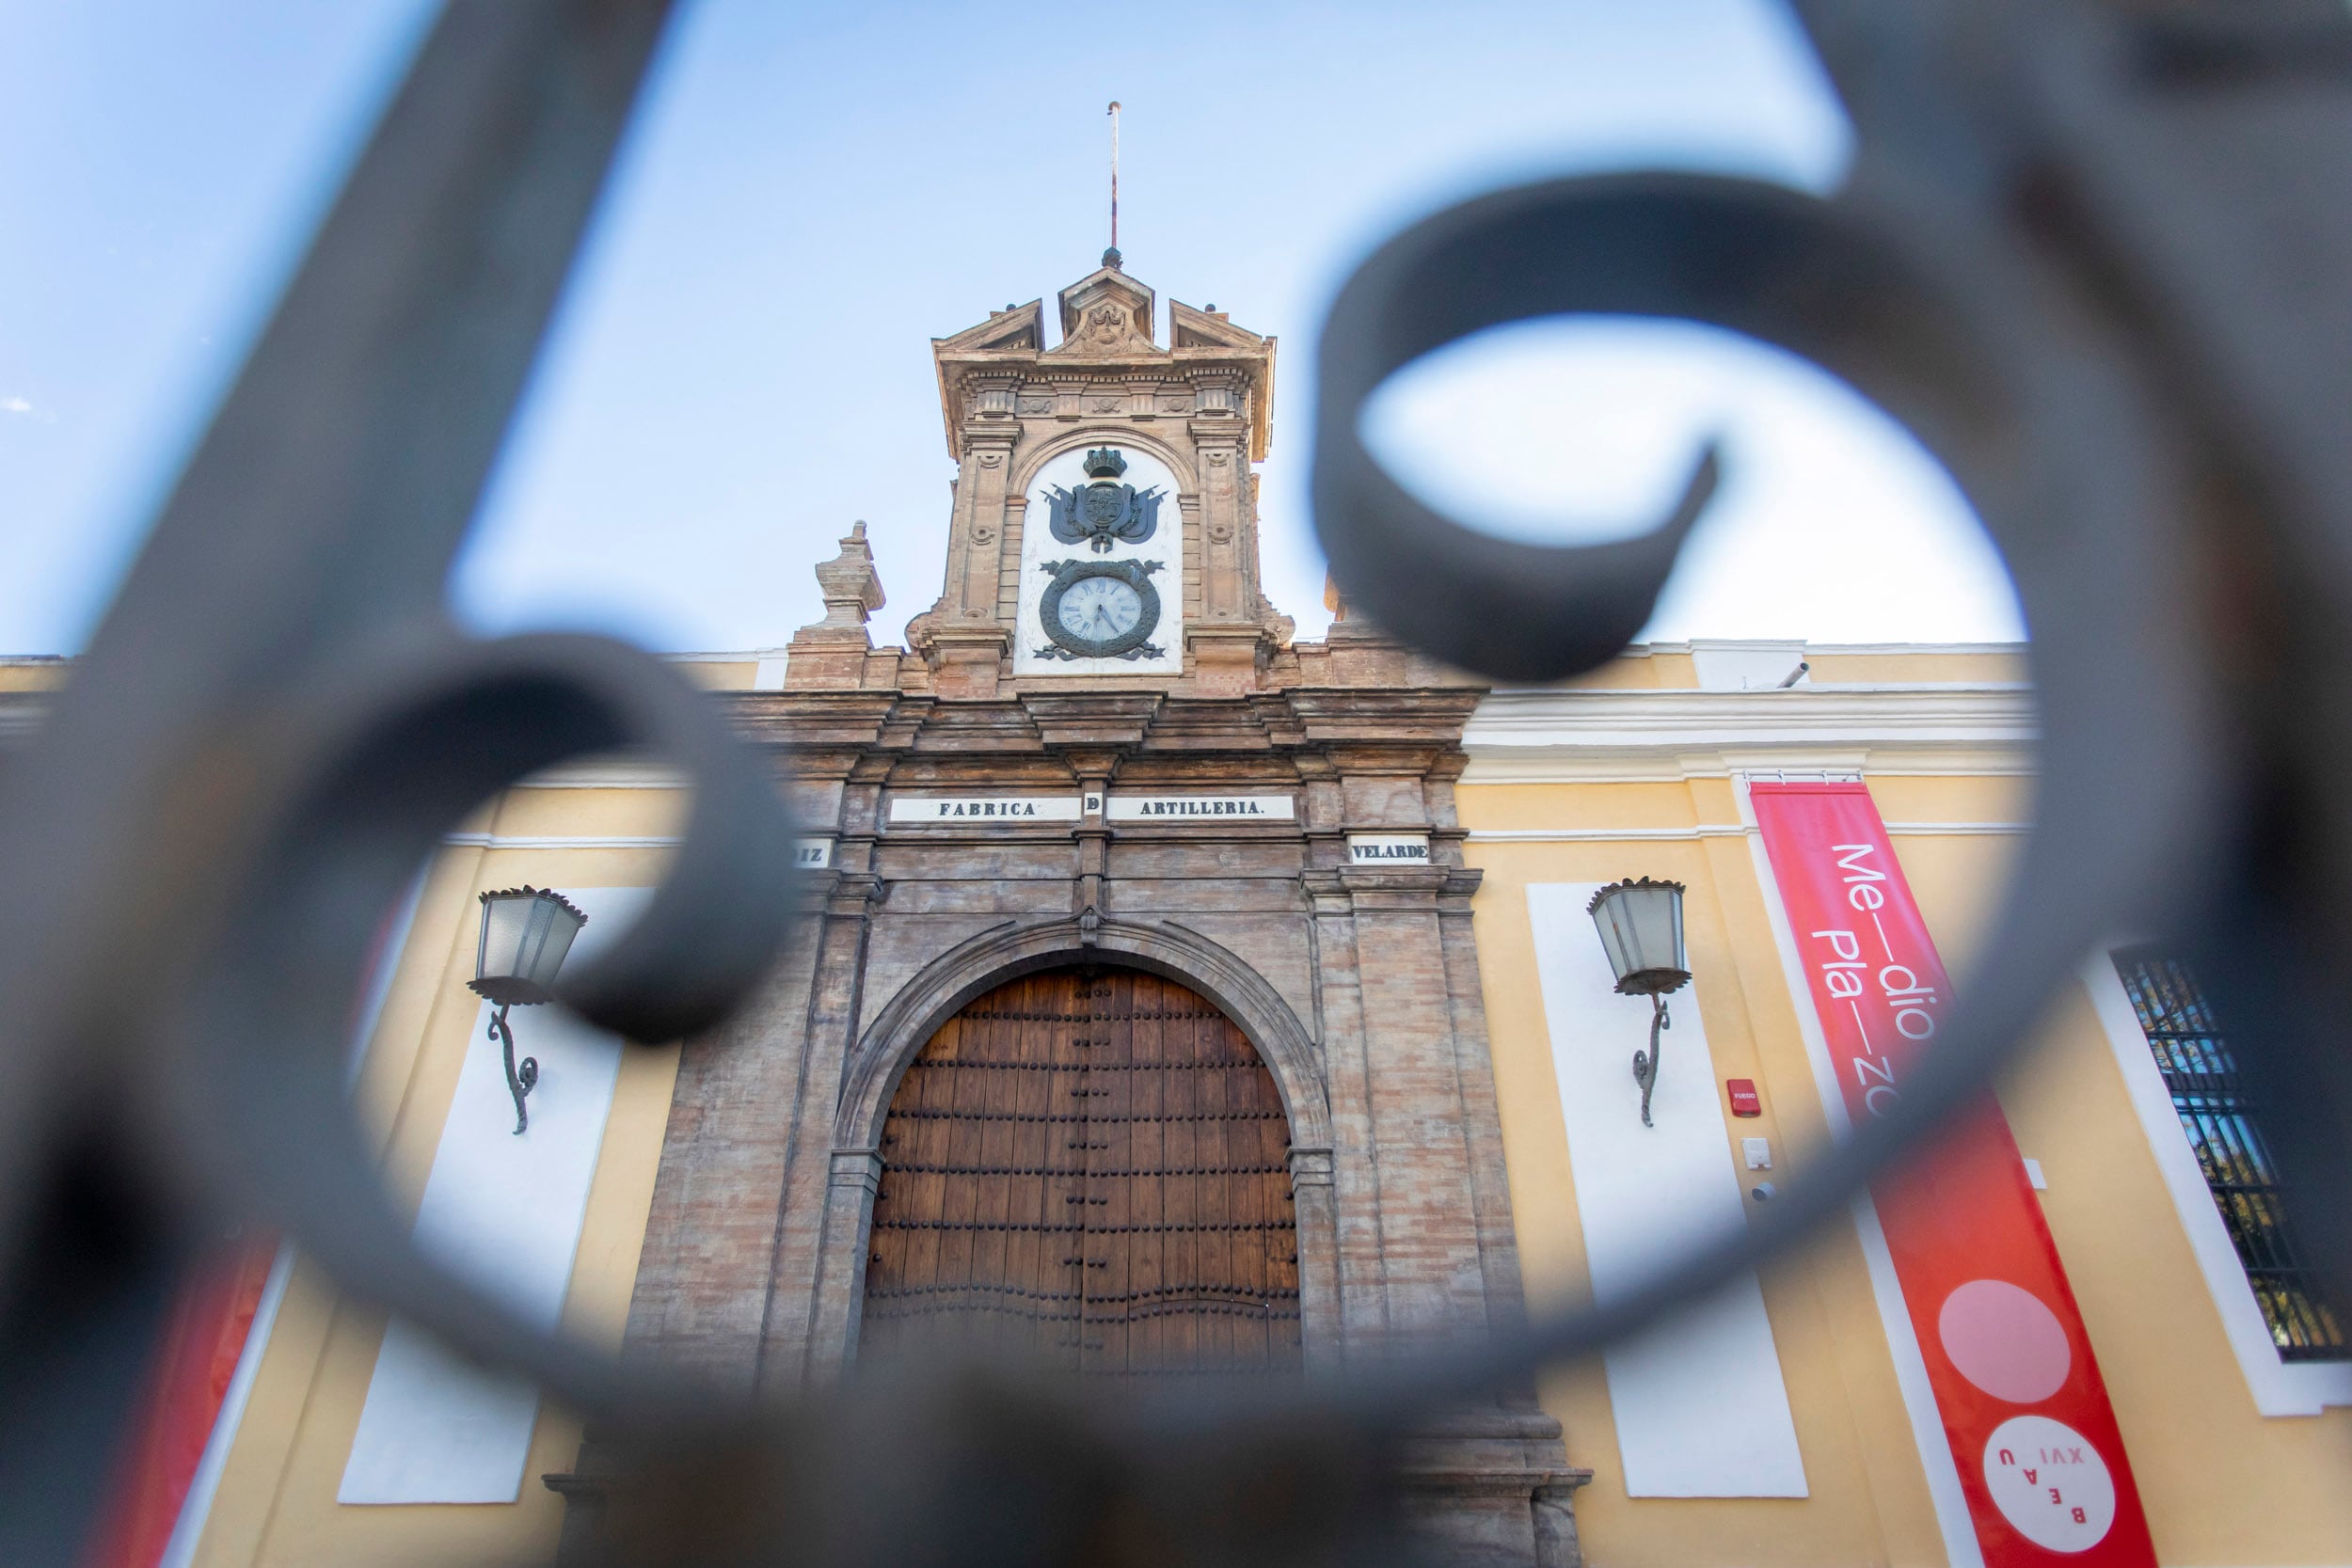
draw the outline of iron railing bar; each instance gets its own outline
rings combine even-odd
[[[0,1284],[8,1307],[0,1369],[0,1560],[36,1564],[70,1559],[112,1472],[107,1436],[150,1344],[162,1300],[150,1285],[123,1283],[121,1300],[22,1318],[32,1293],[81,1276],[68,1259],[92,1248],[122,1252],[89,1286],[151,1278],[159,1231],[84,1214],[76,1236],[49,1234],[38,1207],[61,1198],[40,1170],[119,1118],[91,1113],[157,1076],[140,1059],[184,974],[166,957],[214,924],[229,858],[246,852],[239,754],[221,747],[278,693],[398,625],[437,623],[442,583],[530,371],[665,16],[664,0],[455,0],[435,24],[64,689],[0,782]],[[51,1337],[67,1326],[97,1338],[69,1345]],[[125,950],[163,961],[124,973]],[[105,1201],[145,1210],[148,1200],[115,1192]]]
[[[2297,1246],[2295,1188],[2282,1180],[2262,1132],[2263,1107],[2249,1090],[2230,1055],[2211,1004],[2183,961],[2144,949],[2118,954],[2115,958],[2209,1191],[2267,1326],[2281,1354],[2304,1360],[2352,1358],[2333,1315],[2325,1307],[2321,1279]],[[2189,1074],[2166,1064],[2183,1060],[2230,1063],[2226,1071]],[[2163,1026],[2157,1020],[2199,1021],[2204,1027]]]

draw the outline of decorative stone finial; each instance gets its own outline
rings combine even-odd
[[[840,552],[834,560],[816,565],[815,572],[826,610],[822,627],[863,629],[870,614],[886,603],[866,535],[866,522],[858,519],[848,535],[840,539]]]
[[[1104,249],[1100,265],[1116,270],[1123,270],[1121,252],[1115,246]]]

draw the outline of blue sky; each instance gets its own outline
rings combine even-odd
[[[1848,157],[1848,129],[1793,24],[1762,0],[1422,5],[1265,3],[1207,11],[1097,4],[847,6],[693,0],[675,29],[451,595],[461,617],[485,630],[585,625],[675,650],[773,646],[819,612],[809,569],[854,517],[868,519],[889,603],[876,627],[887,639],[937,594],[949,479],[928,341],[1083,277],[1104,246],[1104,102],[1124,103],[1121,245],[1135,277],[1281,340],[1274,445],[1262,497],[1268,594],[1312,636],[1325,619],[1304,491],[1313,341],[1324,304],[1365,249],[1429,208],[1500,182],[1568,171],[1665,166],[1736,171],[1827,190]],[[0,653],[77,648],[425,23],[421,0],[0,0]],[[1527,327],[1447,352],[1401,376],[1369,416],[1375,447],[1415,487],[1504,532],[1591,538],[1637,526],[1670,497],[1698,438],[1725,436],[1732,481],[1662,603],[1653,634],[1946,641],[2017,635],[2005,580],[1955,492],[1909,439],[1836,382],[1772,351],[1695,328],[1593,322]]]

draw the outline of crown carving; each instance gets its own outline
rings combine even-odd
[[[1124,474],[1128,465],[1120,452],[1113,449],[1094,449],[1088,451],[1083,461],[1083,469],[1090,479],[1116,479]]]

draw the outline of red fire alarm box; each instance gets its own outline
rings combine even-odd
[[[1729,1099],[1732,1115],[1737,1117],[1756,1117],[1761,1116],[1760,1099],[1754,1081],[1745,1079],[1727,1080],[1725,1085]]]

